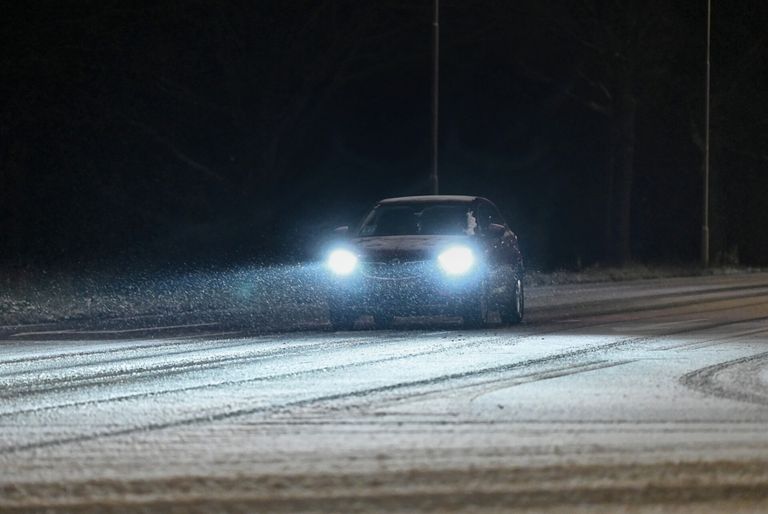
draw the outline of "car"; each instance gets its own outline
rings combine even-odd
[[[351,330],[361,315],[372,315],[376,328],[388,328],[397,316],[460,316],[467,327],[481,328],[489,323],[493,312],[497,312],[502,323],[516,324],[522,321],[524,313],[524,265],[517,238],[493,203],[484,197],[451,195],[431,195],[390,198],[378,201],[357,226],[338,227],[335,231],[337,238],[327,250],[325,264],[329,278],[328,304],[330,324],[337,330]]]

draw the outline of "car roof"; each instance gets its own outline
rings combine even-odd
[[[482,198],[477,196],[453,195],[425,195],[421,196],[414,196],[390,198],[384,199],[379,201],[379,204],[408,203],[442,203],[446,202],[463,203],[470,203]]]

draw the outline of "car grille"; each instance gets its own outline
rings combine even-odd
[[[367,262],[362,273],[369,278],[397,281],[400,280],[409,280],[423,278],[429,273],[427,263],[420,261],[412,262]]]

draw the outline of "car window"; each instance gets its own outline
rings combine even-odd
[[[472,235],[477,224],[469,205],[456,203],[450,204],[379,205],[367,216],[360,229],[359,237],[406,235]]]
[[[489,202],[480,200],[478,203],[478,223],[480,226],[481,230],[485,230],[490,223],[504,225],[506,224],[503,218],[496,207]]]
[[[440,205],[425,208],[421,213],[419,220],[419,233],[425,235],[447,235],[462,234],[467,227],[467,209],[462,206]]]

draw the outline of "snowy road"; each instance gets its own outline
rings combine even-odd
[[[528,291],[528,321],[519,327],[466,331],[450,325],[402,325],[391,331],[311,332],[253,335],[231,323],[158,324],[157,320],[130,320],[121,324],[0,327],[0,511],[148,512],[447,511],[616,512],[619,505],[626,512],[768,511],[768,274],[574,286],[542,287]]]

